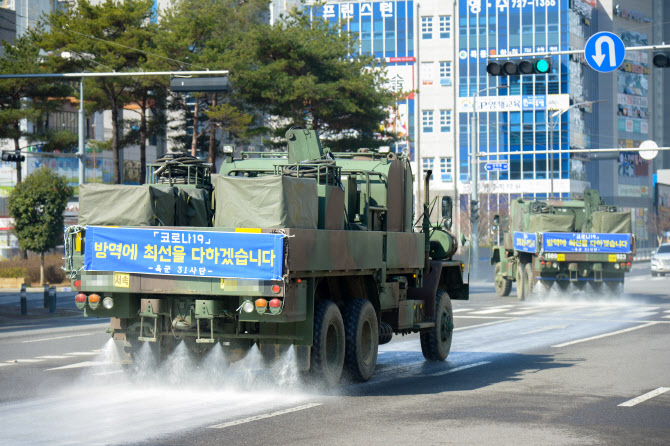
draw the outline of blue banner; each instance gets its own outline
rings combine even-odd
[[[267,280],[282,280],[283,262],[283,234],[243,233],[150,228],[144,229],[104,227],[86,226],[84,270],[89,271],[112,271],[134,273]]]
[[[543,251],[554,252],[581,252],[604,253],[627,253],[631,252],[631,234],[585,233],[543,233],[542,246]]]
[[[518,251],[528,252],[535,253],[537,249],[537,237],[535,233],[516,232],[515,230],[514,235],[514,249]]]

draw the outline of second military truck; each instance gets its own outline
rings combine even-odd
[[[66,268],[78,293],[75,300],[88,317],[111,317],[111,336],[124,344],[130,360],[144,343],[150,343],[161,358],[182,341],[195,353],[203,353],[216,344],[224,346],[230,361],[257,347],[266,361],[273,361],[279,353],[293,345],[300,370],[334,385],[343,373],[360,382],[369,379],[375,369],[378,345],[390,341],[393,334],[420,333],[421,350],[428,360],[444,360],[449,354],[453,329],[452,299],[468,299],[468,284],[463,281],[463,263],[452,258],[458,246],[456,238],[445,228],[435,228],[430,224],[425,203],[422,232],[413,231],[413,179],[408,160],[402,154],[369,152],[338,154],[323,149],[315,131],[292,129],[287,132],[288,154],[244,154],[241,160],[228,155],[218,175],[211,175],[209,166],[188,157],[167,158],[149,167],[147,186],[83,185],[80,192],[80,223],[66,230]],[[443,216],[450,218],[451,202],[447,199]]]
[[[540,287],[540,291],[547,291],[553,285],[564,290],[570,283],[580,287],[590,282],[597,287],[605,285],[610,291],[619,292],[622,287],[625,273],[630,270],[635,252],[635,238],[631,231],[631,217],[629,212],[621,212],[615,207],[606,205],[596,190],[586,189],[582,198],[563,201],[525,201],[520,198],[511,203],[509,222],[509,227],[502,236],[502,244],[492,248],[491,263],[494,267],[494,282],[497,295],[504,296],[511,294],[512,282],[516,282],[517,296],[521,301],[527,299],[536,287]],[[495,224],[500,225],[499,217],[495,216]]]

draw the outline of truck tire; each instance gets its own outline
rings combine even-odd
[[[345,330],[341,313],[336,304],[328,300],[319,300],[315,302],[314,321],[314,334],[311,355],[310,374],[324,384],[332,386],[338,383],[342,374],[345,355]]]
[[[495,264],[494,273],[494,284],[496,292],[499,296],[504,297],[509,295],[511,291],[512,285],[512,281],[505,278],[501,271],[502,267],[500,262]]]
[[[344,368],[346,377],[354,381],[363,382],[368,380],[374,372],[377,360],[379,339],[379,325],[374,307],[368,299],[355,299],[348,302],[343,313],[346,340]]]
[[[526,293],[527,289],[526,284],[525,263],[521,263],[517,265],[516,274],[516,288],[517,296],[518,300],[522,301],[526,300],[527,296]]]
[[[535,287],[535,279],[533,275],[532,267],[532,263],[527,263],[524,268],[524,272],[526,277],[526,281],[525,285],[526,287],[525,298],[529,298],[533,292],[533,290]]]
[[[448,295],[445,291],[438,289],[436,294],[435,319],[435,326],[428,331],[422,331],[420,334],[421,348],[425,359],[431,361],[444,361],[448,356],[450,351],[454,326],[453,323],[453,314],[451,301]]]

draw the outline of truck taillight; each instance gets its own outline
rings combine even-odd
[[[270,309],[270,312],[274,315],[281,313],[282,301],[276,298],[271,300],[270,300],[269,305]]]
[[[543,260],[542,259],[540,263],[543,267],[545,265],[545,261]]]
[[[75,296],[75,303],[78,309],[83,309],[85,306],[87,298],[85,294],[81,293],[80,293]]]
[[[630,263],[629,261],[627,264],[628,267],[631,267],[632,265],[631,261]]]
[[[281,291],[281,287],[278,285],[276,284],[271,287],[273,293],[277,294]]]
[[[76,290],[80,291],[81,285],[81,280],[78,279],[74,281],[74,286]]]
[[[100,303],[100,296],[94,293],[95,294],[91,294],[88,298],[88,301],[90,308],[94,310],[97,309]]]
[[[260,298],[255,301],[255,305],[257,313],[262,315],[266,312],[268,303],[266,299]]]

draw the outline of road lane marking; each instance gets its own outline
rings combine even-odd
[[[507,318],[503,320],[499,320],[491,322],[463,327],[455,328],[454,331],[460,331],[470,329],[483,327],[502,323],[516,320],[519,318]]]
[[[71,335],[63,336],[48,338],[38,339],[32,340],[22,341],[22,343],[30,343],[47,341],[63,339],[77,337],[79,337],[97,335],[101,333],[89,333],[87,334],[83,334]]]
[[[211,426],[208,428],[220,429],[256,421],[273,417],[285,414],[307,409],[322,405],[319,403],[310,403],[304,405],[298,406],[291,408],[281,410],[266,414],[258,415],[229,422]]]
[[[508,314],[518,316],[531,314],[536,313],[541,311],[543,310],[538,309],[534,309],[532,310],[526,310],[515,312],[508,313]]]
[[[42,359],[62,359],[71,358],[71,356],[57,355],[49,355],[45,356],[39,356],[35,358]]]
[[[33,363],[40,362],[43,360],[41,359],[17,359],[13,360],[9,360],[5,362],[12,364],[15,363]]]
[[[463,370],[475,367],[482,365],[490,364],[492,362],[488,361],[483,361],[475,363],[466,365],[465,365],[444,371],[426,375],[423,376],[431,377],[435,377],[444,375],[457,372]]]
[[[551,347],[555,348],[559,348],[583,342],[600,339],[602,338],[611,336],[644,328],[655,325],[659,322],[653,321],[641,325],[617,331],[591,337],[567,342],[565,343],[554,345]]]
[[[471,308],[461,308],[453,310],[454,313],[461,312],[470,311],[473,309]]]
[[[81,356],[96,355],[100,352],[98,351],[92,351],[88,352],[75,352],[67,353],[64,355]]]
[[[477,311],[472,312],[471,314],[491,314],[504,312],[509,310],[509,308],[500,308],[496,309],[489,309],[485,310]]]
[[[520,335],[526,335],[535,334],[547,331],[564,329],[568,327],[568,325],[555,325],[557,326],[552,326],[540,328],[538,329],[520,333]]]
[[[44,371],[49,371],[69,369],[98,366],[111,364],[110,362],[100,361],[86,361],[84,362],[76,363],[64,366],[46,369]]]
[[[670,387],[661,387],[652,391],[632,399],[618,405],[618,407],[632,407],[640,403],[660,395],[666,392],[670,391]]]

